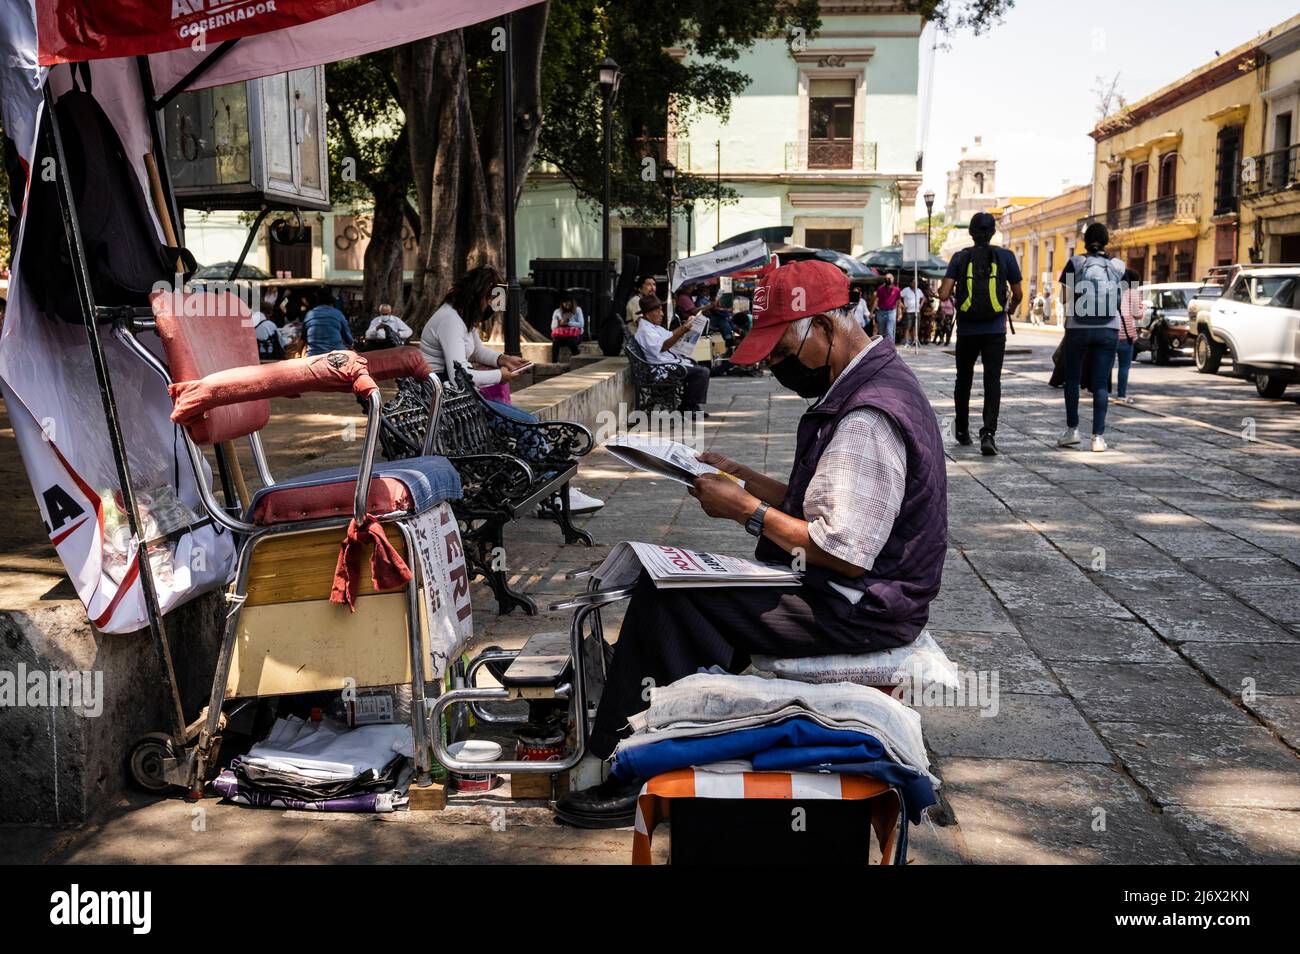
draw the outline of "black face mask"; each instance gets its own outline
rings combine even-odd
[[[820,398],[826,394],[831,384],[830,349],[833,344],[833,332],[828,338],[827,360],[823,365],[811,369],[800,361],[799,356],[811,330],[811,324],[798,350],[772,365],[771,370],[778,383],[805,399]]]

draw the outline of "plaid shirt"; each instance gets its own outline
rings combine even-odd
[[[874,408],[861,408],[844,416],[822,455],[804,496],[804,512],[812,541],[826,553],[864,569],[870,569],[888,539],[903,500],[906,474],[906,452],[902,437],[891,418]],[[860,361],[881,339],[877,338],[845,367],[846,372]],[[843,593],[851,599],[862,595],[844,588]]]

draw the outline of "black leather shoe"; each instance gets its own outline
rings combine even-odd
[[[957,442],[964,446],[968,446],[972,444],[972,440],[968,431],[957,431],[955,435]]]
[[[634,824],[637,798],[642,788],[641,781],[628,782],[611,777],[598,785],[584,790],[567,793],[556,801],[556,815],[560,821],[575,827],[591,829],[599,829],[628,827]]]
[[[998,453],[993,434],[986,432],[981,434],[980,442],[981,452],[984,456],[994,456]]]

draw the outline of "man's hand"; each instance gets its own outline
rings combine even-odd
[[[742,465],[726,456],[712,452],[707,452],[696,455],[697,459],[704,463],[714,467],[723,472],[735,475],[741,475]]]
[[[760,501],[730,478],[719,475],[707,474],[696,478],[689,492],[699,501],[704,512],[711,517],[730,519],[743,524],[759,505]]]

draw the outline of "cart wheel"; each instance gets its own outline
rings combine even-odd
[[[172,737],[165,733],[150,733],[140,739],[133,745],[128,758],[129,770],[134,783],[144,790],[151,792],[163,792],[172,786],[164,777],[164,760],[177,757]]]

